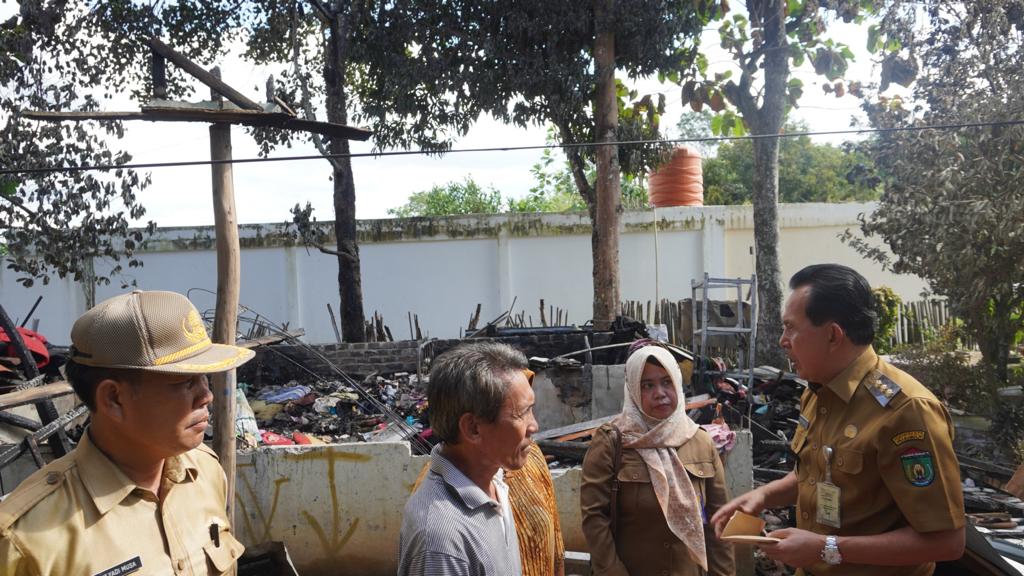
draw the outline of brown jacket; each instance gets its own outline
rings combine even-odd
[[[611,427],[606,425],[597,430],[583,464],[583,476],[581,488],[582,528],[590,549],[592,570],[595,576],[698,576],[706,574],[690,556],[685,545],[669,529],[650,483],[648,468],[635,450],[623,448],[618,476],[620,483],[616,534],[613,539],[610,523],[610,498],[613,472],[614,438]],[[704,507],[705,536],[710,575],[732,575],[735,571],[732,545],[716,540],[713,528],[706,523],[717,509],[729,500],[725,482],[724,470],[713,442],[705,431],[699,430],[693,438],[678,449],[679,457],[689,473],[695,490]]]

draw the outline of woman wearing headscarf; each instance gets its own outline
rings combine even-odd
[[[716,539],[706,520],[728,499],[723,467],[711,437],[686,415],[679,365],[669,351],[659,346],[642,346],[627,359],[623,410],[614,420],[596,431],[584,461],[581,491],[582,526],[590,551],[594,576],[642,576],[649,575],[694,576],[706,574],[723,575],[735,573],[732,545]]]

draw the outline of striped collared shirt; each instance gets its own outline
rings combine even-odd
[[[508,502],[508,490],[500,468],[493,480],[500,502],[492,499],[440,453],[441,444],[431,451],[430,472],[406,504],[400,538],[399,576],[519,576],[522,572],[514,522]]]

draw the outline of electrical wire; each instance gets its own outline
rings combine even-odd
[[[844,130],[791,132],[778,134],[641,140],[603,142],[589,142],[518,146],[468,148],[442,150],[397,150],[359,153],[298,155],[294,156],[244,158],[234,159],[87,165],[77,166],[25,168],[0,168],[0,175],[25,175],[151,168],[163,168],[193,166],[297,161],[351,158],[375,158],[403,156],[524,151],[550,149],[583,149],[604,146],[646,146],[664,144],[719,142],[745,140],[759,140],[773,138],[790,138],[810,136],[850,135],[935,130],[954,130],[958,129],[1024,125],[1024,119],[1013,120],[884,128],[856,128]]]

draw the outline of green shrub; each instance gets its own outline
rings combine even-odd
[[[891,288],[884,286],[873,289],[873,294],[878,322],[874,342],[874,347],[877,352],[883,354],[891,351],[890,341],[895,332],[901,299]]]
[[[993,414],[996,390],[1001,384],[992,369],[985,365],[971,365],[968,352],[960,348],[961,336],[959,327],[947,325],[936,329],[934,338],[923,343],[903,346],[894,352],[894,364],[916,378],[949,407],[975,414],[988,415]]]

